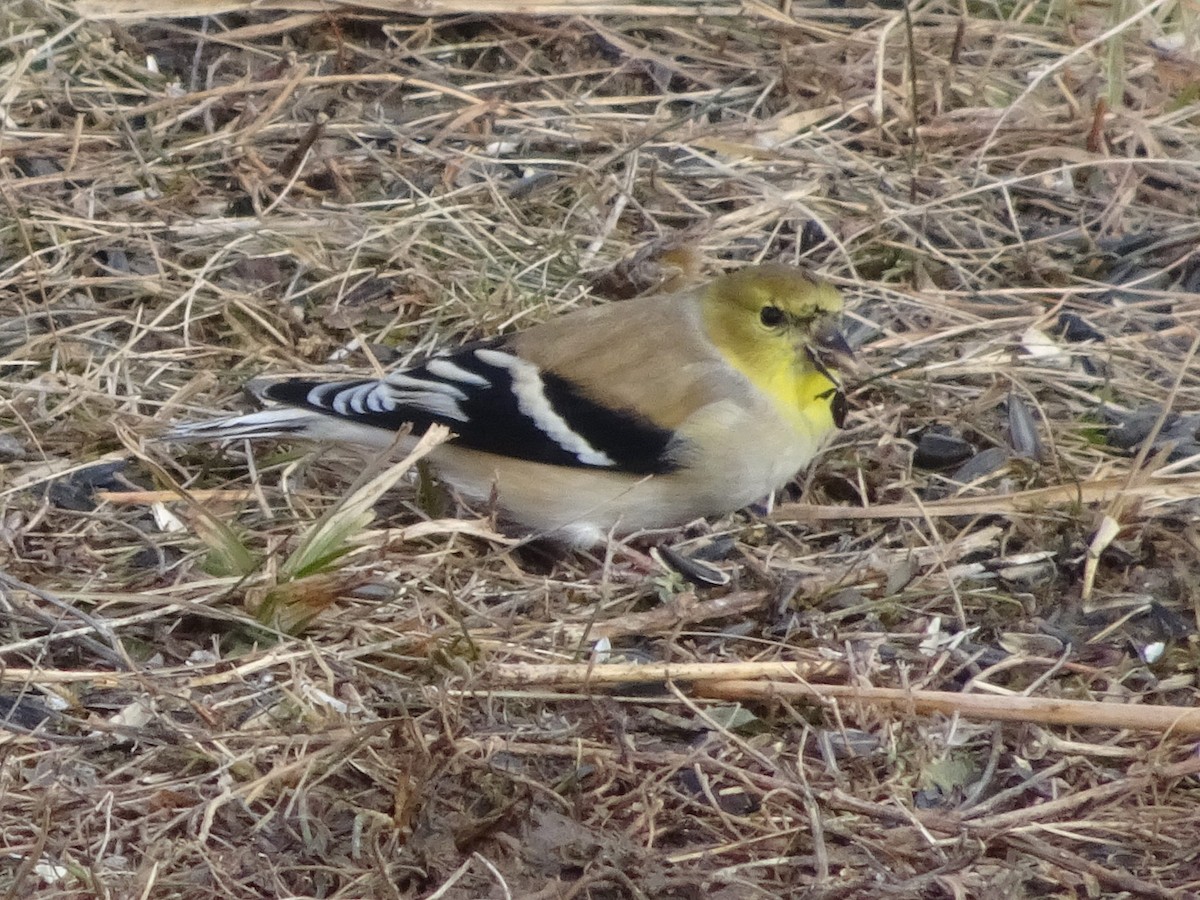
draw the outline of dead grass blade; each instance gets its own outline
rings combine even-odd
[[[1066,506],[1080,506],[1111,502],[1118,499],[1141,501],[1144,512],[1152,514],[1155,508],[1168,515],[1170,504],[1191,502],[1200,498],[1200,474],[1187,473],[1175,475],[1147,475],[1133,483],[1124,475],[1018,491],[1011,494],[957,497],[919,502],[882,504],[864,508],[796,503],[777,505],[770,518],[777,521],[827,521],[865,519],[909,519],[927,516],[933,518],[1025,514]]]
[[[376,475],[367,477],[359,484],[352,487],[347,495],[306,532],[297,546],[280,565],[278,574],[281,581],[297,580],[326,571],[330,565],[352,549],[356,541],[376,517],[373,508],[382,496],[388,491],[423,458],[448,439],[451,433],[445,426],[433,425],[424,433],[412,450],[400,461],[390,465]]]
[[[694,689],[697,696],[713,699],[769,701],[773,696],[827,706],[834,703],[857,702],[866,710],[892,715],[919,714],[959,715],[970,719],[1037,723],[1046,725],[1096,727],[1184,735],[1200,734],[1200,710],[1192,707],[1168,707],[1109,702],[1010,696],[1001,697],[917,689],[905,689],[747,681],[725,680],[699,683]]]

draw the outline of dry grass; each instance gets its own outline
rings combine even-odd
[[[1200,889],[1200,794],[1196,745],[1200,410],[1200,59],[1194,2],[916,3],[909,28],[901,11],[746,4],[739,16],[686,17],[631,3],[595,18],[452,14],[435,20],[307,3],[198,19],[81,20],[67,2],[15,0],[0,6],[0,696],[7,728],[0,771],[0,887],[8,897],[701,897],[1182,896]],[[693,590],[675,576],[640,577],[608,559],[540,559],[512,546],[484,519],[443,517],[409,485],[330,511],[364,469],[357,457],[296,447],[170,448],[153,439],[166,422],[239,407],[238,385],[258,372],[379,365],[647,288],[672,275],[669,249],[695,247],[707,272],[757,259],[810,260],[848,292],[864,363],[848,430],[777,510],[692,526],[678,540],[714,543],[731,586]],[[921,429],[936,425],[972,457],[968,489],[913,460]]]

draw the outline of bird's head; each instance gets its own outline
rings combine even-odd
[[[838,327],[843,303],[841,295],[832,285],[816,279],[801,269],[777,263],[745,268],[716,279],[705,291],[701,300],[705,325],[711,339],[752,380],[772,379],[784,371],[820,374],[836,386],[840,369],[853,361],[853,352]]]

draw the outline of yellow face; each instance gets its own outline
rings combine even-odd
[[[708,336],[734,366],[774,402],[779,412],[799,430],[821,434],[840,424],[845,406],[838,380],[838,364],[853,355],[837,326],[843,300],[834,286],[812,279],[801,270],[779,264],[746,268],[715,280],[701,295],[702,316]]]
[[[838,362],[851,354],[836,326],[843,305],[841,296],[832,285],[812,279],[801,270],[779,264],[746,268],[718,279],[707,288],[702,299],[704,322],[710,337],[737,366],[757,383],[762,379],[753,373],[773,379],[787,374],[819,373],[834,383]]]

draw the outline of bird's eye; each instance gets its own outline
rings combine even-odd
[[[786,315],[783,310],[776,306],[768,305],[762,308],[760,312],[760,320],[763,325],[770,328],[774,328],[783,324],[786,319]]]

